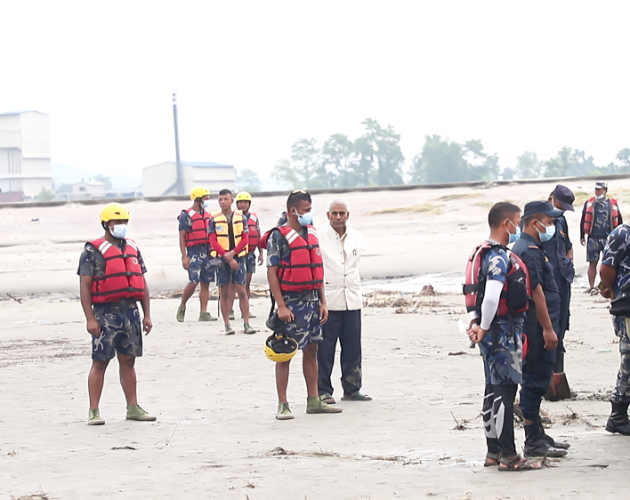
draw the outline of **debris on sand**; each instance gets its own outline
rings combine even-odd
[[[137,448],[130,446],[126,445],[128,446],[114,447],[112,447],[111,450],[137,450]]]
[[[16,499],[12,494],[10,499],[15,500],[49,500],[49,497],[44,493],[37,493],[39,494],[26,495],[20,496],[20,497]]]
[[[461,420],[461,422],[457,419],[453,413],[454,412],[450,412],[452,417],[456,424],[454,428],[454,430],[458,430],[462,431],[470,429],[469,428],[467,424],[471,423],[470,422],[470,420],[464,419]]]
[[[421,463],[421,460],[413,459],[398,455],[343,455],[339,453],[330,451],[297,451],[287,450],[281,447],[277,447],[265,453],[265,456],[296,456],[316,458],[337,458],[342,460],[361,461],[379,461],[400,462],[404,465],[415,464]]]

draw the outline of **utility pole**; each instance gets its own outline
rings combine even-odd
[[[174,126],[175,138],[176,160],[176,172],[177,176],[176,187],[176,191],[178,195],[183,195],[185,190],[184,183],[182,167],[180,159],[179,146],[178,130],[177,111],[177,106],[176,95],[177,94],[173,93],[173,108]]]

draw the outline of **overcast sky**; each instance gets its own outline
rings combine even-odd
[[[438,134],[457,141],[480,138],[489,153],[498,153],[501,167],[514,166],[516,156],[529,149],[544,159],[554,155],[563,145],[583,149],[600,164],[608,164],[623,147],[630,147],[630,2],[626,1],[401,1],[182,1],[54,1],[4,0],[0,5],[0,112],[36,109],[50,115],[52,161],[111,174],[140,172],[140,168],[175,158],[171,101],[171,92],[178,94],[181,156],[183,160],[224,162],[268,174],[278,159],[288,156],[291,144],[301,137],[323,140],[337,131],[353,137],[361,134],[361,121],[368,116],[400,132],[407,163],[420,151],[426,134]]]

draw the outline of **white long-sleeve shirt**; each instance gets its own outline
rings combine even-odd
[[[324,267],[324,284],[328,309],[334,311],[357,310],[362,308],[361,284],[359,271],[359,267],[362,245],[362,235],[355,229],[346,226],[346,233],[341,237],[329,224],[325,228],[318,230],[318,236]]]

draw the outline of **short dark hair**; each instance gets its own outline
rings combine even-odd
[[[291,193],[287,199],[287,209],[290,213],[290,209],[298,206],[303,201],[312,202],[311,195],[304,190],[296,190]]]
[[[488,223],[491,228],[497,227],[507,218],[511,216],[516,213],[520,213],[521,209],[517,205],[507,202],[499,202],[494,205],[490,210],[488,216]]]
[[[535,213],[523,218],[522,221],[522,226],[525,227],[529,225],[535,220],[536,220],[540,221],[544,215],[545,214],[539,213]]]
[[[231,190],[227,189],[223,189],[219,191],[219,196],[224,195],[229,195],[233,196],[233,194]]]

